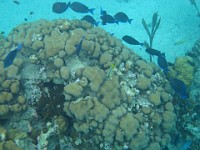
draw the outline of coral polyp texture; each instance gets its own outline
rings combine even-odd
[[[5,118],[11,112],[16,112],[25,111],[25,101],[29,101],[29,107],[35,104],[41,96],[41,92],[37,87],[38,83],[47,83],[51,81],[55,84],[62,84],[64,88],[61,92],[64,96],[64,101],[63,108],[65,115],[71,118],[72,126],[69,132],[73,131],[79,134],[82,142],[89,143],[96,149],[124,149],[128,148],[134,150],[148,149],[157,150],[165,148],[170,142],[171,138],[171,134],[175,128],[176,122],[176,116],[172,102],[171,89],[170,85],[158,67],[152,63],[148,63],[136,54],[130,49],[123,45],[121,41],[105,31],[101,28],[95,27],[85,21],[60,19],[51,21],[43,20],[35,22],[22,24],[13,29],[7,38],[3,45],[4,51],[1,51],[0,72],[1,93],[0,96],[0,117]],[[20,43],[24,46],[19,52],[14,60],[13,64],[7,68],[3,69],[3,62],[8,51]],[[79,55],[77,55],[77,46],[82,38],[84,37]],[[81,141],[77,141],[73,145],[78,147]],[[48,96],[48,88],[43,88]],[[44,146],[48,146],[47,140]],[[48,138],[43,139],[48,140]]]

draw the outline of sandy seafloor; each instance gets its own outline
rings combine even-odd
[[[125,35],[129,35],[132,36],[141,42],[145,40],[149,41],[148,37],[143,27],[141,21],[143,17],[147,22],[147,23],[151,23],[153,13],[157,12],[161,18],[161,23],[159,28],[156,34],[154,39],[153,48],[157,49],[165,53],[168,61],[173,62],[177,56],[182,56],[188,51],[192,48],[195,42],[200,36],[200,17],[197,16],[197,12],[194,6],[190,4],[190,0],[174,0],[176,1],[168,0],[114,0],[96,0],[88,1],[90,0],[83,1],[79,0],[79,2],[82,2],[90,8],[95,8],[94,14],[94,18],[100,21],[100,6],[110,14],[113,15],[120,11],[124,12],[130,17],[128,18],[134,19],[131,24],[122,23],[116,24],[109,24],[104,26],[98,25],[103,28],[107,31],[115,34],[113,35],[119,38]],[[61,14],[56,14],[52,12],[52,4],[59,1],[57,0],[18,0],[20,4],[16,5],[12,0],[1,0],[0,5],[0,31],[4,31],[6,36],[15,26],[24,22],[24,18],[27,18],[28,22],[35,21],[41,19],[47,19],[49,20],[61,18],[74,19],[81,19],[85,14],[76,13],[69,9],[65,12]],[[146,54],[145,49],[139,46],[132,46],[124,43],[130,48],[145,59],[149,60],[148,54]],[[174,45],[174,42],[184,41],[179,45]],[[196,0],[197,6],[200,6],[200,0]],[[58,2],[69,2],[61,0]],[[33,15],[29,15],[32,10]]]

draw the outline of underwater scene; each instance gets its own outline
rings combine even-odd
[[[150,0],[146,1],[138,0],[97,0],[89,1],[73,0],[69,1],[59,0],[36,0],[32,1],[22,0],[0,0],[1,7],[0,12],[1,19],[0,26],[0,150],[200,150],[200,13],[200,0]]]

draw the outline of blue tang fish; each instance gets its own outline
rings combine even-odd
[[[163,72],[166,73],[169,71],[168,67],[168,63],[164,56],[161,54],[160,54],[157,59],[157,62],[160,68],[163,69]]]
[[[80,52],[82,48],[82,44],[84,37],[83,35],[80,41],[76,46],[76,52],[79,57]]]
[[[97,26],[98,26],[99,21],[98,23],[92,16],[88,15],[84,16],[81,20],[84,20],[90,23],[94,26],[94,25]]]
[[[52,9],[52,10],[54,13],[58,13],[58,14],[62,13],[66,11],[70,5],[70,2],[66,3],[67,2],[57,2],[53,4]]]
[[[10,52],[6,57],[4,61],[4,68],[6,68],[13,64],[13,61],[16,56],[19,50],[20,51],[22,47],[22,44],[18,44],[17,48]]]
[[[112,16],[108,14],[105,14],[100,17],[102,21],[102,25],[106,25],[107,23],[111,23],[110,24],[114,23],[118,24],[118,23],[113,16]]]
[[[133,19],[129,19],[129,17],[123,12],[119,12],[115,14],[114,17],[116,21],[126,23],[127,21],[130,25]]]
[[[162,54],[163,55],[165,54],[161,53],[161,51],[155,49],[149,48],[148,47],[145,51],[151,55],[153,55],[158,56]]]
[[[188,95],[186,91],[186,87],[183,81],[176,78],[171,78],[170,80],[170,84],[173,89],[175,92],[176,93],[180,95],[181,99],[187,99],[188,97]]]
[[[141,43],[132,37],[127,35],[126,35],[122,37],[122,41],[123,40],[127,43],[131,45],[139,45],[143,46],[143,43]]]
[[[78,2],[75,2],[71,3],[69,7],[74,11],[80,13],[86,13],[90,12],[91,14],[95,14],[93,13],[94,9],[95,8],[90,9],[85,5],[82,3]]]
[[[102,25],[106,25],[108,23],[114,23],[118,24],[118,23],[113,16],[109,15],[106,11],[101,8],[101,12],[100,10],[101,16],[100,17],[102,21]]]

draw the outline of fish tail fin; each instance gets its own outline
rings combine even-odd
[[[138,44],[141,45],[143,48],[144,44],[145,43],[143,43]]]
[[[94,25],[97,26],[98,26],[99,22],[95,22]]]
[[[96,9],[94,8],[88,10],[93,16],[94,14],[94,12],[92,12]]]
[[[12,61],[8,56],[4,61],[4,68],[6,68],[10,66],[13,62]]]
[[[134,20],[132,19],[128,19],[128,23],[131,24],[131,22]]]

